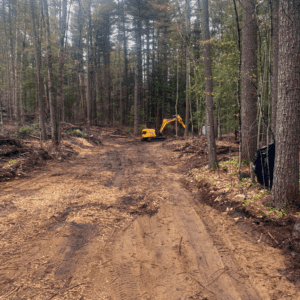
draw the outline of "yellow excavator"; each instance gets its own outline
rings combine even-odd
[[[153,139],[164,139],[166,138],[162,136],[163,129],[164,131],[165,126],[172,122],[177,120],[185,129],[185,124],[184,124],[182,119],[178,114],[176,117],[176,114],[173,118],[167,119],[163,119],[163,122],[158,135],[156,135],[155,129],[152,129],[146,128],[142,130],[142,141],[149,141]]]

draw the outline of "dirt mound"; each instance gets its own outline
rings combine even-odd
[[[72,140],[73,137],[83,138],[87,140],[95,145],[99,145],[102,144],[101,136],[100,131],[97,127],[94,126],[89,128],[85,126],[81,125],[77,126],[69,123],[64,123],[61,130],[62,130],[62,136],[64,140]]]
[[[196,137],[169,139],[164,142],[163,147],[174,152],[180,153],[176,159],[182,159],[186,161],[183,167],[186,172],[194,168],[199,168],[203,166],[208,164],[207,141],[206,136],[196,136]],[[227,137],[226,140],[216,141],[217,153],[218,162],[230,160],[232,156],[238,155],[238,146],[235,142],[230,142]]]
[[[181,158],[184,154],[207,155],[207,141],[206,137],[202,136],[194,138],[189,138],[188,140],[176,139],[169,140],[165,142],[164,147],[175,152],[181,152],[181,153],[178,158]],[[222,142],[218,142],[216,143],[217,149],[217,156],[221,156],[225,154],[234,153],[238,151],[238,145],[233,144],[227,145],[227,143]]]
[[[54,158],[60,160],[60,161],[65,159],[76,153],[71,147],[63,143],[59,148],[54,148],[52,143],[47,142],[43,144],[43,148],[40,148],[40,143],[35,140],[27,140],[13,139],[6,137],[2,137],[0,140],[1,149],[0,147],[0,181],[6,181],[12,178],[16,177],[20,177],[24,176],[34,168],[38,167],[42,167],[45,161]]]

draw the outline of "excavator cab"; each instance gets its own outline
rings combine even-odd
[[[152,139],[156,138],[156,133],[155,129],[152,128],[155,127],[155,123],[157,122],[148,121],[145,123],[145,127],[147,127],[142,130],[142,141],[150,141]]]
[[[142,140],[147,141],[148,139],[155,138],[156,136],[156,134],[155,129],[151,129],[145,128],[147,129],[143,129],[142,134]]]
[[[173,118],[167,119],[163,119],[162,125],[158,134],[156,134],[155,129],[150,129],[148,128],[143,129],[142,134],[142,141],[149,141],[152,139],[164,139],[166,138],[162,136],[162,133],[165,127],[170,123],[177,120],[185,129],[185,126],[182,119],[179,115],[175,115]],[[151,123],[156,123],[154,122],[147,122],[146,125],[147,128]]]

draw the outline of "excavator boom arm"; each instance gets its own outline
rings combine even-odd
[[[174,121],[178,120],[179,124],[180,122],[181,124],[185,129],[185,126],[182,119],[178,114],[177,116],[171,119],[163,119],[163,121],[162,125],[160,129],[160,133],[162,133],[163,129],[164,131],[165,126]]]

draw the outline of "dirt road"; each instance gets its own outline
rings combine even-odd
[[[189,179],[182,171],[184,162],[176,159],[176,154],[162,147],[162,143],[146,143],[125,139],[106,139],[102,146],[94,146],[78,138],[68,145],[80,153],[70,161],[49,163],[29,177],[1,184],[0,213],[1,244],[0,249],[0,299],[124,299],[163,300],[207,299],[211,300],[230,299],[300,299],[299,290],[280,274],[285,269],[284,260],[279,251],[252,241],[237,229],[233,221],[201,203],[201,195],[196,195],[184,188]]]

